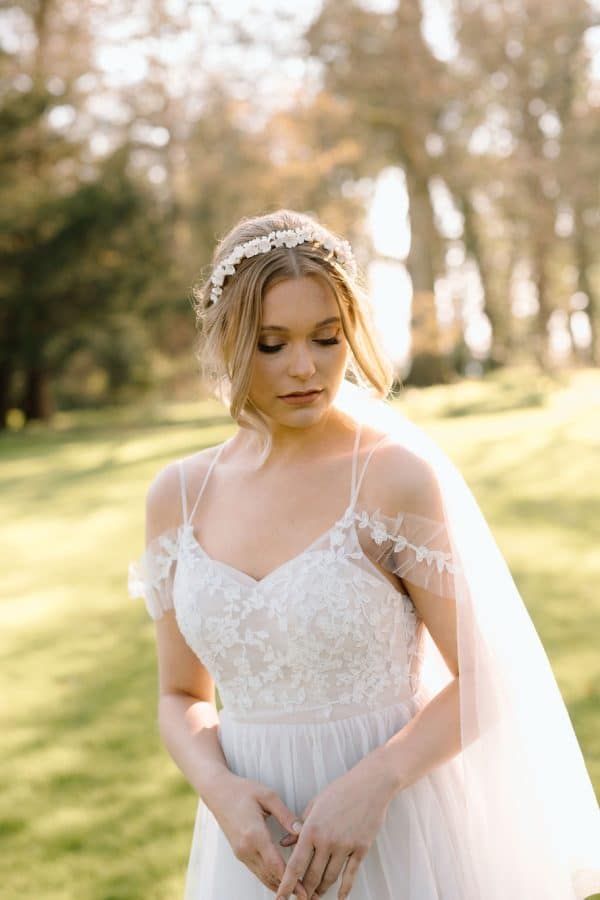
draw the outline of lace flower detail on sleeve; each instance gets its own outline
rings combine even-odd
[[[173,608],[173,583],[179,546],[179,528],[172,528],[160,535],[150,542],[139,559],[130,562],[128,569],[128,593],[131,598],[143,598],[149,615],[154,620],[161,618],[165,611]]]
[[[369,555],[374,561],[406,582],[414,584],[442,597],[453,598],[455,594],[454,576],[459,572],[458,561],[453,558],[445,524],[413,513],[399,513],[394,517],[384,515],[379,509],[370,515],[362,515],[358,522],[359,529],[366,529],[369,540]]]

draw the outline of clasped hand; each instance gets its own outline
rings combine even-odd
[[[347,860],[337,900],[345,900],[351,890],[358,869],[383,823],[393,792],[384,768],[374,761],[365,759],[342,776],[333,781],[308,804],[302,815],[303,825],[279,886],[275,900],[286,900],[299,881],[304,888],[309,900],[314,896],[319,897],[337,880]]]

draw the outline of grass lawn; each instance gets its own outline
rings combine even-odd
[[[36,426],[0,437],[0,484],[2,492],[0,617],[4,684],[0,723],[2,746],[0,829],[0,880],[2,897],[53,900],[180,900],[196,805],[195,796],[162,746],[157,732],[154,627],[141,602],[127,598],[126,565],[143,550],[144,494],[150,479],[166,462],[224,440],[235,428],[218,402],[160,407],[142,404],[134,408],[58,415],[52,429]],[[407,392],[397,403],[445,448],[469,482],[504,553],[546,649],[573,721],[596,791],[600,794],[600,550],[600,477],[600,372],[580,371],[554,385],[531,372],[510,372],[485,380]]]

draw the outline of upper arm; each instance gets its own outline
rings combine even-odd
[[[455,604],[413,584],[408,584],[408,591],[412,601],[419,613],[453,676],[459,676],[456,610]]]
[[[386,487],[385,511],[392,517],[400,511],[406,513],[402,532],[413,545],[440,552],[451,559],[451,548],[445,521],[442,498],[435,472],[427,462],[401,447],[387,447],[382,482]],[[456,602],[453,576],[448,565],[441,574],[436,569],[435,562],[415,562],[415,551],[410,545],[404,550],[395,553],[394,566],[402,573],[401,581],[453,676],[459,675]]]
[[[155,619],[159,689],[159,697],[171,693],[186,693],[203,700],[215,703],[215,683],[208,671],[186,642],[178,626],[172,605],[160,617]],[[149,486],[146,497],[146,546],[166,531],[180,525],[182,520],[180,483],[176,463],[171,463],[160,471]]]

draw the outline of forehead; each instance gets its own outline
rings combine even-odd
[[[305,328],[314,328],[317,323],[327,318],[339,316],[339,309],[332,289],[327,283],[318,278],[303,277],[296,279],[287,279],[268,289],[263,298],[261,327],[265,329],[276,326],[278,330],[293,330]]]

